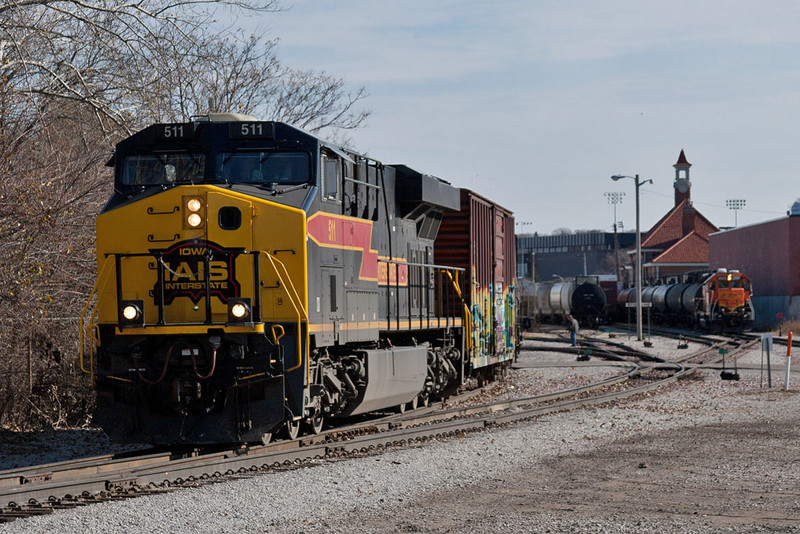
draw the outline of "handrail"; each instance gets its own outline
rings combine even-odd
[[[471,353],[473,348],[472,339],[472,315],[463,297],[460,286],[456,278],[454,278],[450,270],[443,269],[441,270],[449,277],[454,288],[464,308],[465,318],[465,343],[467,351],[471,358]]]
[[[271,327],[271,331],[273,336],[274,344],[278,344],[281,338],[285,335],[285,331],[281,324],[273,324]]]
[[[94,385],[94,375],[93,358],[94,352],[90,343],[90,366],[88,370],[85,368],[84,359],[84,319],[94,297],[103,279],[111,257],[107,256],[102,266],[99,274],[92,289],[79,319],[79,358],[80,368],[83,373],[90,375],[92,388]],[[96,306],[90,318],[90,324],[86,326],[87,330],[91,327],[91,318],[95,316]],[[95,341],[97,338],[92,337]],[[105,282],[102,286],[105,287]]]
[[[395,265],[394,280],[394,288],[399,292],[400,288],[399,283],[400,274],[397,266],[414,267],[421,267],[426,269],[439,270],[447,273],[449,277],[453,280],[452,272],[465,272],[465,268],[452,266],[429,263],[411,262],[404,260],[399,260],[384,258],[378,258],[378,263],[383,263],[387,264],[386,277],[386,283],[387,287],[392,286],[392,273],[389,265]],[[391,329],[392,325],[392,309],[390,292],[386,290],[387,300],[387,312],[386,316],[387,328]],[[396,301],[396,308],[394,318],[398,329],[401,318],[399,310],[399,301]],[[466,304],[458,288],[457,282],[454,281],[454,286],[458,292],[458,296],[466,308]],[[411,320],[411,312],[409,307],[409,323]],[[448,325],[451,317],[447,315]],[[438,316],[437,320],[441,320],[443,316]],[[469,309],[465,310],[469,315]]]
[[[261,251],[266,255],[281,282],[282,287],[287,288],[286,292],[298,316],[297,325],[297,346],[298,360],[297,365],[285,370],[288,373],[302,367],[303,359],[301,337],[302,328],[301,323],[304,318],[308,325],[308,316],[307,311],[303,305],[284,264],[278,258],[266,251]],[[282,276],[275,263],[279,264],[286,278]],[[306,338],[308,335],[308,328],[306,331]],[[306,346],[308,346],[308,339],[306,339]]]

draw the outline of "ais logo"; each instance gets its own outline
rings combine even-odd
[[[227,249],[213,242],[183,241],[163,250],[150,250],[157,257],[161,253],[164,276],[164,304],[169,306],[177,297],[188,297],[194,305],[206,296],[206,283],[210,288],[210,293],[225,303],[231,298],[240,297],[240,287],[235,274],[235,260],[243,249]],[[157,280],[152,293],[157,306],[159,300],[159,286]],[[207,272],[205,261],[207,256],[209,260]]]

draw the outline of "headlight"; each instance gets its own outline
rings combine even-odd
[[[195,213],[199,211],[202,207],[202,203],[200,199],[196,198],[189,198],[187,202],[187,209],[191,212]]]
[[[228,323],[239,323],[252,321],[252,315],[251,300],[248,298],[241,298],[237,299],[230,299],[228,303]]]
[[[132,325],[139,326],[144,326],[143,301],[139,300],[133,300],[129,301],[121,301],[119,322],[122,326],[130,326]]]
[[[185,196],[183,199],[183,205],[187,216],[184,219],[184,227],[190,229],[197,229],[205,225],[206,211],[205,200],[203,197],[195,196]]]
[[[194,228],[200,226],[202,223],[202,218],[199,214],[195,213],[193,213],[188,216],[187,221],[188,225]]]

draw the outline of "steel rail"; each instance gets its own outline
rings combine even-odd
[[[662,361],[645,367],[632,363],[634,367],[625,374],[568,390],[462,408],[449,409],[439,413],[411,413],[398,420],[373,421],[349,428],[332,430],[319,435],[257,447],[223,451],[192,457],[166,459],[167,454],[157,454],[140,458],[107,460],[105,456],[75,461],[79,476],[70,480],[68,467],[61,469],[58,464],[38,467],[43,472],[40,468],[50,468],[51,476],[33,477],[36,467],[0,473],[0,503],[10,503],[0,513],[0,522],[51,511],[63,506],[74,506],[102,500],[125,498],[148,493],[166,491],[185,485],[195,485],[237,476],[247,476],[267,470],[290,467],[309,460],[359,453],[447,435],[455,435],[589,405],[606,404],[625,397],[652,391],[696,371],[699,367],[689,368],[678,363]],[[674,368],[675,374],[623,390],[580,398],[583,394],[610,387],[647,371],[666,368]],[[12,484],[13,473],[17,474],[18,485]],[[351,436],[359,432],[371,432],[367,435]]]

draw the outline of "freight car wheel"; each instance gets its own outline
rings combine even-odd
[[[272,433],[263,433],[261,436],[260,440],[260,444],[265,445],[269,444],[272,438]]]

